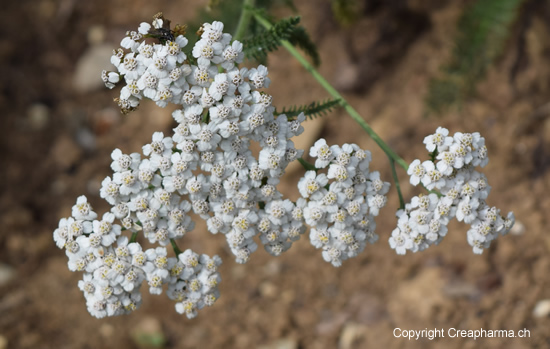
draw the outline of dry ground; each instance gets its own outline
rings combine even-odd
[[[485,136],[491,161],[485,170],[493,189],[488,201],[506,212],[513,210],[519,222],[516,235],[503,236],[483,256],[474,255],[465,239],[466,226],[453,223],[445,242],[418,255],[396,256],[386,242],[396,222],[397,195],[392,191],[388,205],[377,219],[380,242],[337,269],[325,263],[318,252],[304,238],[282,257],[274,258],[260,250],[247,265],[237,265],[229,255],[222,238],[205,233],[200,225],[185,241],[192,250],[223,256],[221,298],[215,306],[204,310],[192,321],[178,315],[168,299],[146,295],[141,309],[131,316],[97,320],[87,314],[84,299],[76,286],[80,276],[67,270],[65,255],[53,244],[52,233],[60,217],[67,216],[77,195],[86,194],[100,213],[108,208],[98,195],[99,182],[109,174],[110,153],[116,146],[127,152],[139,151],[155,131],[169,132],[173,125],[169,113],[150,104],[128,117],[122,117],[111,100],[117,93],[102,88],[80,93],[73,83],[78,61],[102,39],[107,48],[115,48],[127,29],[132,29],[160,10],[172,19],[188,20],[205,1],[109,1],[40,0],[6,2],[0,14],[0,109],[1,178],[0,219],[0,269],[14,271],[13,278],[0,284],[0,348],[138,348],[143,341],[137,337],[150,333],[164,340],[164,348],[427,348],[550,348],[550,317],[533,317],[533,309],[539,301],[550,298],[550,238],[548,234],[549,190],[550,116],[550,6],[542,4],[528,16],[528,26],[516,29],[503,55],[479,87],[479,94],[459,112],[425,118],[423,101],[429,82],[451,51],[455,22],[464,4],[458,1],[407,1],[412,10],[398,13],[386,7],[367,14],[350,28],[340,28],[331,17],[329,1],[297,1],[305,26],[312,32],[324,63],[320,71],[344,93],[347,99],[388,143],[408,162],[423,154],[422,139],[441,125],[455,131],[480,132]],[[285,51],[279,51],[270,60],[271,93],[276,105],[301,104],[325,98],[327,94]],[[391,178],[386,158],[343,111],[337,111],[309,127],[317,130],[304,143],[323,136],[331,143],[353,142],[373,150],[374,166],[387,179]],[[392,336],[394,329],[456,329],[530,330],[530,338],[406,340]],[[285,192],[294,197],[297,171],[282,185]],[[518,52],[524,52],[516,79],[511,82],[510,73],[517,61]],[[406,173],[398,172],[408,198],[415,192],[406,184]]]

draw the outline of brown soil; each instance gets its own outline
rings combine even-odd
[[[323,62],[321,73],[336,85],[383,139],[409,162],[424,153],[422,139],[441,125],[453,131],[480,132],[485,137],[491,161],[485,172],[493,189],[488,203],[499,206],[503,212],[514,211],[519,223],[514,234],[499,238],[484,255],[474,255],[466,241],[464,224],[452,224],[444,243],[416,255],[397,256],[386,242],[396,222],[393,210],[399,205],[395,191],[377,221],[380,242],[367,248],[361,256],[333,269],[304,238],[282,257],[275,258],[260,250],[247,265],[235,264],[222,238],[209,235],[200,225],[185,241],[186,246],[202,253],[218,254],[224,259],[220,300],[191,321],[177,314],[168,298],[145,295],[142,308],[130,316],[96,320],[87,313],[83,296],[76,286],[81,275],[67,270],[65,254],[53,244],[52,233],[61,217],[67,216],[77,196],[85,193],[99,213],[109,208],[98,196],[99,182],[109,174],[110,153],[116,146],[127,152],[139,151],[155,131],[170,132],[172,125],[169,110],[160,110],[150,103],[127,117],[121,116],[112,101],[117,92],[100,89],[82,93],[72,87],[77,62],[91,45],[87,38],[102,27],[106,32],[106,44],[115,48],[127,29],[132,29],[158,11],[179,22],[192,18],[196,8],[207,1],[110,1],[40,0],[4,2],[0,14],[0,106],[1,182],[0,215],[0,267],[13,268],[15,277],[0,286],[0,348],[138,348],[159,338],[164,348],[426,348],[550,348],[550,317],[534,317],[533,310],[539,301],[550,298],[550,238],[546,230],[550,208],[548,164],[550,149],[550,7],[542,2],[525,15],[526,25],[517,25],[504,53],[479,87],[479,93],[458,111],[440,117],[424,115],[424,99],[430,77],[435,76],[451,50],[456,21],[464,4],[456,1],[392,1],[363,15],[358,22],[344,29],[333,20],[329,1],[295,1],[319,48]],[[302,104],[328,97],[325,91],[282,49],[270,58],[271,89],[276,105]],[[330,144],[354,142],[373,151],[374,165],[388,181],[391,177],[386,158],[360,128],[340,109],[326,117],[317,137],[325,137]],[[530,330],[530,338],[448,338],[447,329]],[[444,329],[447,338],[414,340],[393,337],[395,329]],[[294,198],[297,171],[281,187]],[[417,192],[409,187],[405,173],[398,169],[407,199]],[[410,10],[395,9],[407,2]]]

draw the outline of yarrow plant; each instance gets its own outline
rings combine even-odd
[[[478,132],[470,133],[457,132],[451,138],[447,129],[439,127],[435,134],[427,136],[424,141],[432,159],[421,162],[417,158],[409,166],[410,183],[415,186],[421,183],[429,190],[436,189],[438,193],[413,197],[410,203],[406,204],[404,209],[397,211],[398,225],[389,240],[390,245],[399,254],[405,254],[407,250],[414,252],[421,251],[433,244],[438,244],[448,232],[447,225],[453,217],[471,226],[467,233],[467,241],[473,248],[474,253],[481,254],[499,234],[507,234],[516,220],[511,211],[506,218],[502,217],[498,208],[488,206],[485,200],[488,196],[491,188],[488,184],[487,178],[481,173],[476,171],[476,167],[484,167],[489,161],[484,139]]]
[[[195,225],[191,213],[204,220],[209,232],[224,236],[237,263],[246,263],[260,243],[271,255],[279,256],[304,234],[308,225],[311,245],[322,250],[322,258],[338,268],[344,260],[357,256],[368,244],[378,241],[375,218],[386,203],[390,184],[382,180],[379,172],[370,170],[371,153],[354,144],[330,145],[320,138],[308,151],[315,164],[307,163],[302,157],[304,150],[296,149],[291,138],[302,133],[305,117],[321,113],[339,103],[356,119],[358,114],[309,66],[314,75],[336,100],[303,108],[290,108],[286,114],[277,112],[266,90],[270,83],[267,67],[260,65],[250,69],[239,67],[250,48],[223,31],[224,24],[216,21],[203,24],[198,33],[199,40],[190,49],[183,25],[170,29],[170,22],[159,13],[151,23],[142,23],[137,30],[129,32],[111,58],[116,70],[103,72],[102,78],[108,88],[122,85],[117,102],[122,112],[126,114],[136,109],[145,98],[163,108],[170,103],[179,106],[172,114],[177,125],[170,136],[156,131],[140,153],[125,154],[118,148],[111,153],[113,174],[102,181],[100,194],[113,208],[99,217],[84,195],[78,198],[69,218],[62,218],[53,234],[56,245],[66,251],[69,270],[84,272],[78,285],[85,297],[88,311],[97,318],[131,313],[141,305],[141,286],[145,281],[151,294],[165,294],[174,301],[177,312],[193,318],[202,307],[212,305],[219,297],[221,259],[181,248],[177,244]],[[388,155],[395,175],[395,162],[407,169],[413,185],[421,183],[428,189],[438,192],[414,198],[398,212],[399,222],[388,242],[399,253],[416,252],[440,241],[447,231],[447,223],[453,217],[472,225],[467,238],[478,254],[498,235],[508,232],[514,221],[513,213],[501,218],[499,209],[488,207],[485,202],[490,188],[484,175],[473,170],[475,166],[485,166],[488,160],[483,138],[477,133],[458,133],[449,138],[447,130],[440,128],[424,141],[433,159],[422,163],[416,159],[409,167],[361,119],[360,123]],[[277,187],[288,164],[298,160],[307,170],[296,186],[301,197],[295,202],[285,198]],[[297,55],[285,36],[284,23],[274,27],[256,12],[256,20],[267,28],[267,35],[280,33],[278,42]],[[250,149],[255,142],[261,149],[256,157]],[[141,241],[149,242],[153,247],[145,248]],[[297,56],[305,66],[308,62]]]

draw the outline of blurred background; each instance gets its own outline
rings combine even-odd
[[[100,214],[110,208],[99,196],[100,181],[110,173],[110,152],[117,147],[128,153],[141,150],[156,130],[171,133],[174,124],[169,111],[144,102],[139,110],[124,117],[112,100],[119,92],[105,89],[98,74],[109,67],[109,57],[126,33],[161,10],[174,23],[199,23],[198,13],[236,23],[239,11],[229,0],[209,2],[205,0],[192,1],[98,0],[26,0],[4,2],[0,14],[0,141],[0,349],[9,348],[344,348],[550,348],[550,236],[548,232],[550,205],[550,2],[535,0],[410,0],[296,1],[294,11],[289,1],[266,2],[276,18],[300,13],[303,25],[318,46],[321,72],[406,162],[427,157],[421,140],[441,125],[453,132],[479,132],[485,137],[491,161],[484,171],[493,189],[487,203],[515,213],[518,222],[510,234],[497,240],[483,255],[474,255],[466,240],[467,225],[452,222],[446,240],[422,253],[398,257],[386,243],[396,223],[397,194],[391,190],[388,204],[377,219],[380,243],[368,246],[363,254],[337,269],[326,263],[305,237],[278,259],[258,250],[246,265],[235,264],[221,237],[209,235],[201,224],[180,245],[201,253],[218,254],[224,259],[220,300],[192,321],[176,313],[169,299],[145,294],[142,308],[130,316],[97,320],[89,315],[77,283],[82,274],[69,272],[64,252],[56,248],[51,236],[61,217],[68,216],[77,196],[84,194]],[[283,48],[268,57],[274,106],[309,104],[329,96]],[[373,166],[388,182],[391,177],[386,157],[341,108],[305,124],[307,131],[296,143],[306,149],[322,136],[331,144],[356,143],[373,152]],[[413,341],[392,336],[395,327],[403,329],[530,330],[530,338],[447,338]],[[281,189],[293,199],[301,169],[292,167]],[[408,185],[405,171],[398,170],[406,200],[419,192]],[[226,6],[222,13],[214,12],[217,6]]]

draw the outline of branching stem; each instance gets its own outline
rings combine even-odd
[[[405,208],[405,204],[400,187],[400,184],[397,175],[395,167],[395,161],[391,158],[389,158],[390,165],[392,172],[392,176],[398,193],[400,204],[400,208],[403,209]]]
[[[245,9],[254,7],[255,0],[243,0],[243,9],[241,12],[241,14],[233,39],[237,40],[242,41],[243,38],[249,25],[252,14],[252,12]]]
[[[298,158],[299,163],[301,164],[306,171],[317,171],[317,168],[312,164],[308,162],[302,158]]]
[[[129,243],[133,243],[136,242],[137,238],[139,232],[137,231],[133,233],[130,239]]]
[[[282,45],[306,69],[333,98],[339,100],[341,105],[351,117],[354,120],[358,123],[386,154],[389,159],[395,184],[400,200],[401,207],[405,207],[397,175],[395,169],[395,163],[402,167],[406,172],[408,168],[407,162],[394,152],[376,133],[370,126],[360,115],[347,101],[301,54],[291,43],[286,40],[281,40]],[[272,28],[272,24],[266,19],[249,7],[244,7],[244,12],[252,13],[257,21],[268,30]],[[300,161],[304,167],[304,164]]]
[[[173,249],[176,255],[177,256],[183,252],[184,251],[181,251],[176,242],[174,239],[170,239],[170,242]]]

